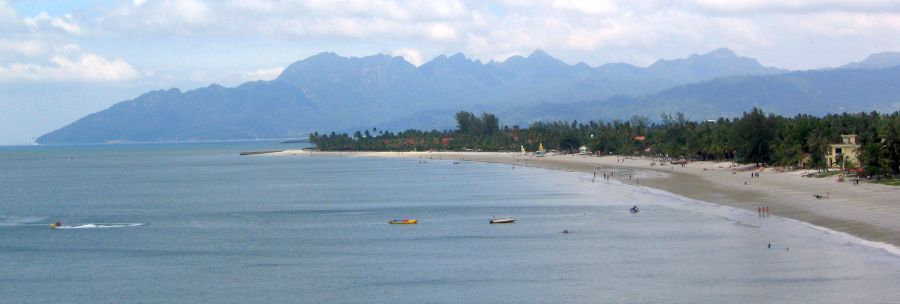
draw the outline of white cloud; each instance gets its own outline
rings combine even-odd
[[[13,63],[5,65],[0,65],[0,80],[5,81],[86,81],[97,81],[101,82],[133,80],[139,78],[139,73],[130,65],[121,59],[108,59],[92,53],[70,54],[64,50],[63,53],[54,55],[45,63]],[[69,52],[74,49],[68,46]]]
[[[774,13],[804,13],[822,11],[867,11],[871,12],[896,11],[900,10],[900,2],[893,0],[755,0],[751,1],[743,0],[696,0],[696,4],[701,8],[713,11],[732,13],[763,12]]]
[[[243,73],[242,77],[245,81],[268,80],[272,80],[278,77],[282,73],[285,68],[283,67],[277,67],[273,68],[259,69],[257,70]]]
[[[783,22],[792,22],[794,26],[784,29],[789,32],[811,34],[816,36],[841,38],[846,37],[889,37],[891,32],[896,33],[900,32],[900,14],[876,14],[837,12],[824,12],[803,16],[781,17]]]
[[[618,12],[618,8],[614,1],[598,0],[555,0],[552,4],[553,7],[558,9],[574,11],[590,15],[612,15]]]
[[[67,14],[62,17],[49,16],[47,12],[42,12],[35,16],[24,18],[23,22],[30,27],[35,28],[48,25],[62,30],[70,34],[77,35],[82,34],[82,29],[73,19],[72,15]]]
[[[449,25],[445,23],[436,23],[429,26],[427,30],[427,36],[432,39],[438,41],[451,41],[457,39],[457,35],[455,30]]]
[[[181,20],[189,24],[200,24],[209,22],[212,17],[211,12],[206,3],[201,0],[166,0],[162,2],[161,7],[163,12],[177,16]]]
[[[17,15],[14,9],[8,5],[7,1],[3,0],[0,0],[0,25],[7,23],[12,23],[17,19]]]
[[[660,58],[675,58],[720,47],[729,47],[749,56],[770,56],[769,61],[790,50],[818,52],[812,45],[837,45],[842,38],[864,36],[868,39],[854,41],[867,51],[890,50],[889,37],[900,36],[900,1],[892,0],[659,0],[637,1],[615,0],[559,0],[537,1],[504,0],[488,2],[469,0],[231,0],[219,1],[197,0],[130,0],[100,12],[98,16],[80,15],[49,16],[45,13],[27,18],[31,33],[20,37],[5,37],[11,41],[40,41],[47,45],[70,43],[86,44],[80,40],[102,37],[103,43],[132,42],[135,46],[173,43],[189,56],[205,57],[209,54],[192,54],[187,51],[207,43],[217,43],[239,52],[250,55],[255,49],[242,44],[260,42],[303,49],[296,57],[282,60],[296,60],[304,54],[322,51],[340,51],[358,56],[368,55],[380,50],[396,50],[399,44],[418,53],[421,58],[461,52],[477,59],[502,59],[515,54],[527,54],[536,49],[542,49],[569,62],[585,61],[594,65],[615,61],[646,65]],[[864,57],[862,51],[851,54],[832,53],[830,58]],[[787,60],[787,68],[807,67],[809,63]],[[76,38],[48,35],[52,31],[73,34]],[[411,53],[404,55],[410,62],[417,60]],[[190,70],[211,70],[200,65]],[[0,17],[6,6],[0,1]],[[261,66],[274,66],[279,62],[268,62]],[[189,75],[190,71],[181,71],[180,75]]]
[[[410,48],[405,48],[401,49],[395,50],[390,53],[390,55],[395,56],[400,56],[404,58],[408,62],[416,66],[421,66],[424,62],[424,58],[420,51]]]
[[[27,57],[34,57],[43,54],[46,50],[46,46],[41,41],[37,40],[15,41],[6,40],[0,39],[0,52],[12,51],[14,53],[26,56]]]
[[[267,13],[274,12],[279,9],[279,5],[273,1],[259,0],[232,0],[227,3],[228,7],[234,9],[252,11],[250,12]]]

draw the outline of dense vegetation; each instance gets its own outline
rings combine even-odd
[[[681,112],[675,115],[663,114],[659,122],[653,122],[645,116],[634,116],[628,121],[597,122],[591,121],[582,123],[577,121],[534,122],[526,129],[501,125],[498,116],[484,112],[480,117],[469,112],[456,113],[457,130],[433,131],[409,130],[397,133],[375,129],[349,134],[310,134],[310,141],[321,150],[419,151],[436,150],[517,151],[522,147],[529,151],[535,151],[541,143],[548,149],[554,149],[564,152],[575,152],[582,144],[599,154],[644,155],[696,160],[722,160],[783,166],[802,166],[815,169],[826,169],[826,156],[830,143],[840,142],[842,134],[857,134],[862,147],[858,153],[864,176],[877,177],[900,174],[900,112],[881,114],[876,112],[834,114],[821,117],[806,115],[787,117],[764,113],[761,109],[755,108],[740,117],[699,122],[687,120]]]

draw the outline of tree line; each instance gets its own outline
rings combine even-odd
[[[577,151],[582,144],[595,153],[602,154],[657,156],[691,160],[724,160],[781,166],[798,166],[822,170],[828,167],[826,156],[830,149],[830,144],[840,142],[842,134],[856,134],[861,145],[857,152],[863,176],[880,177],[900,174],[900,112],[885,114],[876,112],[831,114],[823,117],[801,114],[791,117],[784,117],[755,108],[739,117],[702,121],[691,121],[682,114],[663,114],[657,122],[638,114],[627,120],[577,122],[571,121],[533,122],[526,128],[502,125],[496,115],[488,113],[477,115],[463,110],[456,114],[457,128],[453,130],[410,130],[396,132],[374,129],[349,133],[311,134],[308,139],[321,151],[519,151],[522,147],[528,151],[536,151],[539,145],[565,153]]]

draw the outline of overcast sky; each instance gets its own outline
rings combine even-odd
[[[721,0],[597,1],[568,0],[546,1],[350,1],[320,0],[299,1],[229,0],[101,0],[93,1],[61,0],[30,1],[0,0],[0,144],[28,144],[32,138],[60,127],[84,115],[134,97],[149,90],[176,87],[188,90],[215,82],[229,87],[248,80],[273,79],[288,64],[325,50],[347,56],[363,56],[379,53],[398,55],[417,65],[441,54],[465,53],[470,58],[495,61],[541,49],[568,63],[584,62],[594,66],[611,61],[646,66],[661,58],[675,59],[725,46],[744,56],[757,58],[762,64],[791,69],[808,69],[839,66],[877,52],[900,50],[900,0]]]

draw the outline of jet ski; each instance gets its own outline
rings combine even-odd
[[[50,224],[50,228],[52,229],[56,229],[62,226],[62,223],[60,221],[56,221],[56,222]]]
[[[638,207],[634,206],[628,211],[631,213],[638,213],[640,211]]]

